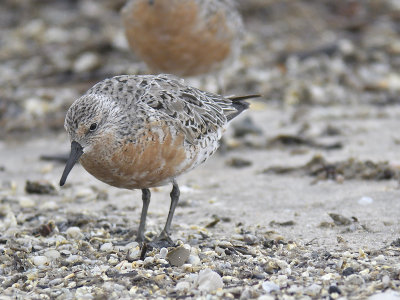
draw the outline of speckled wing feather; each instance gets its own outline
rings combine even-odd
[[[201,91],[195,88],[184,85],[183,82],[170,75],[160,75],[155,78],[151,85],[151,88],[145,93],[141,99],[145,105],[157,110],[157,114],[165,120],[172,122],[177,129],[185,131],[186,140],[192,144],[196,144],[199,140],[204,138],[210,134],[217,134],[218,131],[224,128],[227,122],[227,115],[237,111],[232,105],[232,101],[221,96]]]
[[[186,86],[183,81],[171,75],[164,75],[152,76],[148,75],[138,76],[123,75],[107,79],[97,84],[86,93],[89,94],[93,93],[107,95],[113,95],[114,101],[122,101],[126,103],[127,107],[134,109],[136,113],[140,114],[140,112],[147,113],[151,112],[152,118],[164,121],[185,132],[185,136],[187,141],[192,144],[196,144],[199,140],[210,134],[215,134],[224,127],[230,119],[228,115],[237,114],[237,110],[233,105],[231,99],[214,94],[202,91],[192,87]]]

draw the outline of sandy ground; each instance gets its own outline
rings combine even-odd
[[[398,170],[397,139],[396,129],[399,125],[399,109],[369,109],[367,113],[363,107],[337,108],[334,113],[331,108],[315,108],[308,111],[305,118],[310,125],[310,132],[319,133],[328,123],[345,132],[333,138],[346,146],[339,150],[317,150],[306,147],[285,148],[269,149],[260,146],[275,135],[291,133],[297,129],[288,120],[293,112],[277,107],[267,105],[263,109],[246,112],[264,130],[265,135],[249,138],[257,148],[242,146],[224,153],[220,152],[201,167],[179,178],[181,189],[181,204],[177,209],[173,224],[173,239],[191,243],[194,249],[200,244],[190,236],[198,230],[206,230],[209,242],[224,240],[230,241],[242,231],[253,234],[260,243],[265,238],[302,246],[305,253],[332,253],[341,259],[350,253],[356,257],[351,260],[359,261],[361,253],[368,253],[361,271],[373,264],[375,258],[384,253],[386,270],[392,280],[391,287],[397,290],[398,262],[399,251],[390,246],[399,237],[400,227],[398,216],[400,194],[398,180],[367,180],[347,179],[343,181],[321,180],[314,184],[314,177],[297,174],[264,174],[264,170],[275,165],[294,166],[304,165],[316,154],[324,155],[331,163],[353,157],[363,160],[386,160]],[[3,163],[4,170],[0,173],[3,184],[11,181],[16,184],[14,192],[4,192],[3,203],[12,203],[12,210],[19,221],[16,229],[8,228],[6,235],[16,231],[18,236],[30,231],[23,222],[32,214],[36,216],[35,228],[52,220],[57,223],[63,221],[78,225],[85,232],[94,230],[95,224],[105,219],[113,226],[122,226],[128,230],[137,228],[141,206],[140,192],[115,189],[97,181],[79,165],[73,170],[66,186],[62,188],[57,187],[54,195],[27,195],[24,189],[26,180],[37,181],[48,181],[56,187],[63,168],[62,164],[39,161],[39,155],[64,153],[70,148],[64,133],[51,137],[37,137],[24,142],[10,141],[1,143],[1,157],[8,157]],[[325,292],[315,293],[306,289],[311,284],[304,284],[303,290],[292,293],[280,282],[281,292],[266,295],[319,298],[327,296],[328,287],[337,284],[343,296],[353,299],[361,299],[382,289],[376,287],[367,289],[370,283],[380,283],[383,277],[378,276],[374,281],[371,277],[351,292],[346,290],[347,283],[341,283],[339,279],[324,281]],[[147,228],[151,235],[161,231],[168,211],[170,186],[153,189]],[[260,297],[267,289],[259,287],[258,292],[246,293],[246,283],[241,283],[241,291],[237,295],[244,295],[249,298]],[[328,213],[339,214],[352,220],[348,225],[335,225]],[[251,162],[250,166],[239,168],[232,167],[227,163],[233,158],[240,158]],[[313,282],[319,283],[325,272],[311,276]],[[27,197],[34,202],[33,207],[23,207]],[[107,200],[96,196],[100,190],[108,195]],[[110,238],[117,244],[126,239],[115,236]],[[221,220],[209,229],[204,228],[216,219]],[[271,278],[268,276],[262,280],[256,280],[260,286]],[[217,294],[216,298],[233,295],[226,292]],[[146,295],[141,292],[129,295],[134,298]],[[343,266],[335,271],[339,274],[347,268]],[[59,226],[60,234],[66,234],[66,229]],[[226,143],[237,144],[230,136]],[[196,295],[184,292],[188,298]],[[349,119],[348,115],[363,116]],[[87,218],[91,221],[76,221]],[[382,285],[384,291],[389,285]],[[226,136],[233,134],[231,129]]]
[[[239,69],[227,76],[227,94],[262,93],[263,99],[252,102],[251,109],[233,121],[225,136],[221,150],[200,167],[178,178],[181,189],[181,199],[173,221],[173,238],[180,246],[168,249],[168,255],[176,249],[188,248],[187,257],[177,265],[159,249],[149,250],[140,258],[141,249],[128,234],[138,226],[141,204],[141,191],[118,190],[99,182],[78,165],[73,169],[64,188],[57,186],[64,166],[57,162],[40,160],[41,155],[67,154],[70,146],[62,126],[66,110],[73,101],[95,82],[111,75],[146,72],[146,68],[127,48],[118,13],[124,1],[88,1],[43,3],[6,1],[0,17],[4,29],[0,36],[0,57],[5,62],[0,67],[0,274],[0,299],[110,299],[147,298],[262,299],[400,299],[400,243],[400,154],[400,77],[399,8],[394,1],[371,2],[366,5],[356,1],[300,1],[293,3],[282,1],[241,1],[241,9],[248,30]],[[168,212],[170,186],[153,189],[147,224],[147,235],[150,239],[162,229]],[[247,132],[243,138],[235,136],[243,125],[248,117],[260,133]],[[211,90],[217,88],[212,77],[205,82],[194,78],[191,82]],[[43,184],[41,193],[26,191],[27,181]],[[317,154],[328,162],[318,168],[307,165]],[[240,160],[244,166],[233,164],[232,159]],[[212,269],[212,276],[200,272]]]
[[[400,191],[397,180],[346,180],[339,182],[332,180],[321,180],[314,184],[313,176],[264,174],[264,170],[273,166],[300,166],[306,164],[315,154],[322,154],[330,163],[354,157],[360,160],[387,161],[397,169],[400,164],[398,152],[400,109],[388,109],[364,107],[309,108],[304,118],[310,126],[309,132],[322,132],[328,124],[342,130],[343,134],[334,137],[334,141],[342,142],[345,146],[339,150],[324,150],[305,147],[297,153],[291,148],[266,149],[263,145],[266,140],[280,134],[294,134],[297,128],[288,122],[292,111],[266,105],[260,110],[250,110],[240,117],[252,116],[255,123],[266,133],[262,136],[252,138],[253,146],[230,150],[225,153],[220,152],[199,168],[179,178],[182,189],[182,200],[190,205],[178,209],[175,217],[174,236],[179,237],[179,224],[204,225],[211,221],[214,215],[232,219],[228,224],[220,224],[213,230],[234,233],[233,223],[241,223],[254,227],[277,231],[287,239],[306,243],[310,242],[316,246],[328,249],[380,249],[397,239],[400,232],[398,216]],[[0,173],[2,182],[15,181],[17,185],[17,195],[23,195],[26,180],[48,180],[56,187],[64,166],[60,163],[50,163],[39,160],[40,156],[46,154],[65,154],[69,151],[68,137],[63,133],[50,139],[43,137],[29,138],[27,142],[9,141],[1,143],[1,157],[7,157],[2,165],[5,169]],[[110,194],[108,201],[97,207],[96,202],[74,203],[61,203],[73,211],[90,211],[95,207],[101,209],[111,203],[120,209],[135,207],[135,212],[129,212],[127,216],[135,225],[141,207],[140,192],[122,191],[97,181],[79,165],[68,180],[70,187],[56,189],[62,194],[72,186],[79,188],[94,186]],[[163,221],[169,209],[169,185],[154,190],[150,212]],[[321,222],[333,222],[328,213],[340,214],[348,218],[357,217],[359,225],[356,230],[346,232],[343,227],[319,228]],[[232,167],[228,164],[231,158],[240,158],[251,162],[250,166],[239,168]],[[293,221],[294,225],[286,227],[271,226],[271,221],[280,222]],[[162,224],[151,217],[148,224],[161,228]],[[369,197],[373,201],[364,203],[362,197]],[[44,201],[41,197],[35,197],[39,205]],[[235,145],[235,141],[231,136],[227,141]],[[338,242],[337,236],[343,237],[344,241]],[[226,136],[233,134],[231,129]]]

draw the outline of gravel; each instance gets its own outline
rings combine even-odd
[[[248,31],[238,72],[226,74],[227,94],[261,93],[264,99],[252,104],[252,113],[258,120],[245,119],[228,133],[209,173],[202,171],[185,180],[181,190],[183,195],[174,220],[175,247],[148,250],[145,254],[131,236],[132,228],[137,228],[139,205],[132,204],[133,192],[113,191],[82,175],[60,190],[57,183],[62,166],[53,161],[38,162],[35,147],[48,151],[68,149],[63,124],[66,110],[73,101],[97,81],[114,75],[146,73],[146,68],[130,51],[124,38],[119,12],[125,1],[94,0],[76,1],[24,1],[4,0],[0,12],[0,128],[0,157],[8,157],[0,163],[0,298],[64,299],[175,298],[232,299],[400,299],[400,248],[398,216],[399,145],[400,61],[399,22],[400,8],[395,0],[363,3],[355,1],[297,1],[253,0],[239,1]],[[155,189],[156,207],[149,215],[147,238],[156,236],[166,214],[158,210],[158,193]],[[201,80],[191,78],[192,83],[212,90],[218,88],[212,78]]]

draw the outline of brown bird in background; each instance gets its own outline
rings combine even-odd
[[[180,76],[194,76],[222,70],[236,61],[240,53],[244,30],[242,19],[236,8],[234,1],[230,0],[129,0],[122,10],[123,21],[127,39],[131,48],[147,65],[154,72],[168,73]]]

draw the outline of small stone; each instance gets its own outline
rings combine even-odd
[[[46,264],[48,264],[49,261],[47,257],[45,256],[36,256],[32,258],[32,261],[34,265],[38,266],[42,266]]]
[[[388,275],[384,275],[382,278],[382,283],[384,287],[388,287],[390,282],[390,277]]]
[[[83,235],[79,227],[69,227],[66,231],[67,237],[71,239],[82,239],[83,237]]]
[[[147,257],[144,259],[144,264],[146,265],[153,264],[154,262],[154,257],[149,257],[151,256]]]
[[[343,225],[349,225],[353,222],[351,220],[346,217],[343,216],[338,214],[333,213],[329,213],[330,218],[331,217],[335,224],[340,226]]]
[[[45,181],[31,181],[27,180],[26,182],[25,191],[29,194],[48,194],[52,195],[56,194],[56,190],[54,186],[54,185],[49,182]]]
[[[322,288],[320,285],[314,283],[314,284],[311,285],[306,288],[304,292],[308,295],[312,297],[316,297],[320,292]]]
[[[244,236],[244,240],[247,244],[252,245],[256,244],[258,241],[258,237],[254,235],[250,234],[245,234]]]
[[[351,267],[347,267],[349,268],[344,269],[342,273],[343,276],[347,276],[351,275],[355,273],[355,270]]]
[[[219,241],[218,244],[219,247],[224,248],[233,247],[232,243],[228,241],[224,241],[226,240],[222,241]]]
[[[65,260],[69,263],[72,264],[78,262],[80,262],[82,259],[82,257],[78,255],[71,255]]]
[[[197,285],[199,290],[208,292],[212,292],[220,288],[223,288],[223,281],[220,275],[217,273],[208,268],[207,269],[201,270],[198,275],[197,279],[196,284]]]
[[[175,290],[178,291],[189,291],[190,289],[190,283],[186,281],[180,281],[180,283],[179,281],[175,287]]]
[[[365,269],[359,272],[359,274],[363,276],[364,276],[370,273],[370,270],[369,269]]]
[[[365,282],[363,278],[360,275],[356,274],[352,274],[346,278],[346,282],[349,284],[359,286],[364,284]]]
[[[108,260],[108,263],[112,265],[115,265],[119,263],[119,260],[117,255],[116,254],[112,254]]]
[[[291,294],[295,294],[302,291],[302,287],[301,287],[297,285],[291,285],[293,286],[289,286],[291,287],[286,290],[286,291]]]
[[[6,230],[11,228],[15,228],[17,225],[17,220],[13,212],[8,208],[4,206],[0,206],[0,219],[1,217],[0,224],[0,230]]]
[[[113,244],[111,243],[105,243],[100,247],[100,251],[107,252],[111,251],[112,249],[113,251]]]
[[[329,287],[328,292],[330,294],[334,293],[341,294],[341,291],[337,286],[333,285]]]
[[[79,56],[76,60],[73,67],[74,72],[79,73],[92,71],[98,67],[100,63],[100,60],[98,55],[92,52],[86,52]]]
[[[266,281],[262,283],[262,287],[265,292],[267,293],[271,293],[273,291],[279,291],[280,289],[280,287],[276,284],[274,282],[268,281]]]
[[[59,258],[61,254],[60,253],[60,252],[54,249],[50,250],[49,250],[44,253],[45,256],[50,260],[55,260]]]
[[[128,250],[127,259],[130,261],[138,260],[140,258],[141,250],[138,244],[136,247],[131,248]]]
[[[373,295],[368,298],[368,300],[400,300],[400,293],[390,289],[382,293],[378,293]]]
[[[161,248],[160,251],[160,258],[165,259],[168,253],[168,249],[166,248]]]
[[[189,257],[190,253],[190,246],[188,245],[185,245],[178,247],[169,251],[167,255],[167,259],[172,266],[181,266],[186,262]]]
[[[40,205],[39,209],[42,210],[57,210],[58,208],[58,204],[54,201],[48,201],[46,202],[41,205]]]
[[[158,265],[159,264],[164,265],[168,265],[169,264],[167,260],[160,258],[157,260]]]
[[[259,297],[258,296],[257,300],[275,300],[275,297],[270,295],[263,295]]]
[[[35,206],[36,205],[35,201],[30,198],[26,197],[20,197],[19,200],[19,205],[23,208],[31,208]]]
[[[321,277],[321,280],[326,281],[330,281],[332,279],[333,275],[332,273],[328,273],[324,275]]]
[[[242,158],[236,157],[234,157],[227,161],[226,160],[226,165],[236,168],[242,168],[247,167],[252,165],[252,162],[248,160]]]
[[[124,251],[128,251],[133,248],[135,248],[139,246],[139,243],[135,241],[136,242],[133,242],[129,243],[124,246]]]
[[[384,264],[386,261],[386,259],[384,255],[378,255],[375,259],[377,263],[382,264]]]
[[[49,287],[54,287],[64,283],[64,279],[62,278],[57,278],[55,279],[54,279],[50,281],[49,280],[49,284],[48,282]]]
[[[67,250],[68,249],[64,249],[60,251],[60,254],[63,256],[70,256],[71,255],[71,251]]]
[[[362,197],[358,200],[358,204],[363,205],[368,205],[373,203],[374,201],[373,199],[369,197],[364,196]]]
[[[187,263],[192,264],[190,265],[196,266],[201,264],[201,260],[200,260],[199,256],[195,255],[189,255],[189,259],[188,257]]]
[[[93,190],[93,189],[86,187],[82,187],[78,189],[77,189],[75,193],[75,197],[80,199],[85,198],[92,198],[96,195],[95,194]]]

